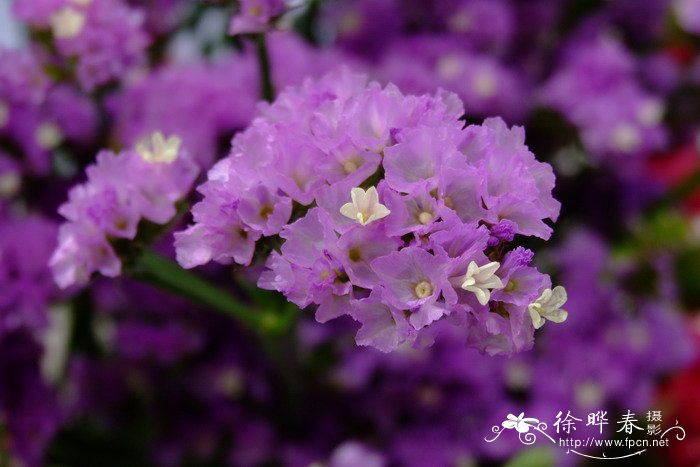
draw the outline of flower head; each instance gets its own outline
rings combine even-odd
[[[187,195],[198,173],[198,168],[185,152],[179,149],[179,140],[176,136],[166,139],[159,133],[155,133],[151,147],[140,147],[137,151],[128,150],[118,154],[107,151],[98,154],[96,163],[86,168],[87,182],[72,188],[69,193],[69,200],[60,207],[59,211],[67,220],[60,229],[58,245],[50,261],[56,283],[62,288],[85,284],[96,270],[110,278],[121,274],[121,263],[109,240],[116,239],[135,239],[141,221],[147,221],[157,224],[167,224],[176,214],[176,203]]]
[[[543,87],[543,99],[545,103],[560,112],[580,130],[582,140],[593,157],[616,161],[619,157],[642,156],[664,148],[668,136],[662,124],[664,107],[660,98],[647,92],[637,80],[634,73],[634,56],[618,41],[606,38],[574,43],[570,48],[563,65]]]
[[[56,52],[63,60],[74,62],[77,79],[83,88],[90,90],[122,77],[136,65],[140,64],[145,58],[145,54],[149,39],[143,27],[144,19],[143,11],[122,0],[74,1],[69,2],[61,1],[39,2],[14,2],[14,10],[18,17],[34,27],[52,30]]]
[[[192,210],[195,223],[176,235],[177,260],[187,268],[210,262],[249,264],[254,261],[258,239],[270,238],[282,247],[268,255],[258,286],[279,291],[300,307],[316,305],[316,319],[321,322],[347,314],[362,323],[357,342],[390,351],[409,343],[417,345],[430,340],[419,336],[445,317],[460,327],[469,344],[496,353],[510,353],[530,347],[534,331],[527,318],[527,305],[535,300],[548,277],[528,265],[527,253],[510,254],[512,240],[518,235],[535,235],[547,239],[552,231],[543,219],[556,219],[560,204],[551,197],[554,179],[551,167],[537,161],[525,145],[522,128],[508,128],[500,118],[462,129],[462,105],[455,95],[443,92],[420,96],[404,95],[396,86],[368,83],[364,77],[344,70],[284,91],[274,102],[264,107],[248,129],[234,136],[230,155],[210,169],[207,180],[198,190],[205,196]],[[502,277],[508,278],[511,288],[505,291],[498,266],[507,264]],[[498,301],[491,297],[498,290]]]

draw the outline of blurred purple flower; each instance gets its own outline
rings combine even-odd
[[[145,50],[149,43],[149,39],[142,27],[144,16],[142,11],[133,8],[119,0],[103,0],[91,2],[69,2],[48,0],[41,0],[37,2],[15,1],[14,6],[18,18],[37,28],[50,29],[57,50],[64,59],[77,58],[76,71],[77,78],[83,88],[90,90],[122,77],[145,59]]]
[[[662,123],[664,104],[660,98],[642,89],[635,77],[637,65],[633,56],[617,40],[601,39],[572,44],[566,51],[563,65],[546,83],[541,93],[542,102],[559,111],[579,129],[584,144],[593,157],[600,159],[617,156],[645,156],[664,147],[668,137]]]
[[[239,0],[238,5],[239,10],[231,20],[229,28],[229,33],[233,35],[259,33],[267,31],[270,26],[271,20],[280,15],[285,11],[285,2],[282,0]]]
[[[199,171],[196,165],[181,148],[181,140],[176,136],[165,137],[157,131],[150,140],[137,144],[136,149],[116,154],[105,150],[98,154],[96,163],[86,169],[87,181],[72,188],[69,193],[69,200],[58,209],[67,222],[63,224],[59,233],[59,244],[50,261],[56,282],[61,288],[86,284],[93,272],[98,271],[109,277],[117,277],[121,271],[121,264],[109,242],[113,238],[134,239],[140,221],[144,219],[157,224],[165,224],[176,215],[176,203],[187,195]]]

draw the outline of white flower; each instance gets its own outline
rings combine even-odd
[[[544,325],[546,319],[556,323],[564,322],[568,316],[568,312],[561,308],[567,300],[567,293],[563,286],[557,286],[553,289],[545,289],[536,301],[528,305],[528,310],[535,329],[538,329]]]
[[[172,163],[177,157],[181,143],[181,139],[176,136],[171,136],[166,139],[161,132],[154,132],[149,140],[142,141],[137,144],[135,148],[144,160],[148,162],[159,162]]]
[[[495,95],[498,91],[498,78],[491,70],[485,69],[477,71],[473,79],[472,88],[479,97],[487,99]]]
[[[462,289],[472,292],[475,294],[480,304],[486,305],[490,298],[490,289],[499,289],[504,287],[501,279],[494,274],[500,266],[500,262],[491,262],[479,267],[475,261],[471,261],[469,265],[463,281],[461,285]]]
[[[50,122],[44,122],[38,126],[35,132],[35,140],[38,145],[39,146],[44,149],[49,150],[56,148],[62,142],[64,137],[63,134],[58,126]]]
[[[54,13],[50,19],[53,34],[55,38],[71,38],[77,36],[81,31],[85,22],[85,14],[71,7],[64,7]]]
[[[11,198],[18,192],[21,187],[22,181],[21,177],[15,172],[7,172],[4,174],[0,175],[0,200],[6,200]]]
[[[647,126],[652,126],[658,124],[662,120],[665,109],[662,101],[655,99],[650,99],[639,108],[636,113],[638,120],[643,124]]]
[[[642,136],[637,128],[632,123],[621,123],[612,129],[610,136],[610,142],[612,149],[626,153],[630,153],[636,150],[642,142]]]
[[[366,191],[358,187],[351,190],[351,196],[352,202],[344,204],[340,209],[341,214],[360,223],[362,225],[366,225],[374,221],[385,217],[389,215],[391,211],[384,205],[379,202],[377,191],[375,187],[371,187]]]

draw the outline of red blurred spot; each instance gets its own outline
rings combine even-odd
[[[679,425],[685,429],[687,437],[683,440],[677,440],[672,435],[668,448],[663,448],[663,455],[669,455],[669,459],[672,465],[679,467],[697,467],[700,463],[700,321],[697,317],[693,325],[696,330],[695,336],[696,360],[693,366],[684,371],[679,373],[663,385],[660,391],[659,398],[663,407],[663,427],[673,426],[677,420]]]
[[[691,46],[684,44],[670,44],[666,46],[665,51],[672,59],[678,63],[683,66],[689,66],[693,61],[695,56],[695,52]]]
[[[664,187],[669,189],[682,183],[690,176],[700,169],[700,154],[694,144],[689,144],[669,153],[656,156],[650,159],[647,166],[651,179],[657,181]],[[697,189],[687,196],[682,205],[683,209],[689,214],[695,214],[700,213],[700,189]]]

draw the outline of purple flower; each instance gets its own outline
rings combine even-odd
[[[209,167],[219,156],[217,146],[219,140],[246,126],[252,118],[257,100],[257,71],[251,55],[235,55],[215,61],[195,62],[191,64],[174,64],[166,65],[136,81],[128,83],[123,91],[110,98],[109,103],[115,117],[115,133],[124,145],[133,145],[156,130],[182,137],[183,145],[197,162],[203,167]]]
[[[455,128],[444,129],[438,136],[433,133],[437,130],[429,127],[422,127],[408,132],[402,132],[400,141],[384,151],[384,165],[387,184],[394,190],[404,193],[408,193],[418,188],[426,188],[430,190],[436,187],[437,183],[438,168],[448,166],[459,157],[456,143],[459,133]],[[441,145],[437,147],[433,146],[439,140]]]
[[[198,168],[185,152],[180,150],[180,138],[173,136],[166,139],[161,133],[155,133],[150,141],[139,143],[136,149],[116,154],[105,150],[98,154],[96,163],[86,168],[87,182],[70,189],[68,202],[59,207],[59,212],[68,220],[60,229],[59,244],[50,261],[56,282],[63,288],[76,284],[85,284],[95,270],[107,276],[114,277],[121,273],[121,264],[110,243],[111,238],[135,239],[140,221],[145,220],[158,224],[165,224],[176,215],[176,203],[187,195],[198,173]]]
[[[385,195],[386,203],[387,207],[392,214],[386,221],[386,229],[388,234],[394,236],[399,237],[405,234],[413,233],[420,235],[429,232],[433,226],[435,220],[439,218],[438,209],[438,201],[430,195],[430,191],[425,187],[415,189],[412,193],[404,195],[398,193],[392,190],[384,189],[382,191]]]
[[[522,247],[519,247],[506,254],[500,269],[504,287],[494,292],[494,299],[504,302],[522,305],[527,305],[534,302],[536,298],[535,294],[546,286],[547,282],[547,277],[535,268],[528,265],[534,256],[533,252]]]
[[[208,173],[208,180],[198,189],[205,197],[193,207],[194,224],[176,235],[177,260],[186,268],[210,262],[250,264],[259,239],[282,245],[266,259],[267,270],[259,277],[259,287],[279,291],[300,307],[317,304],[316,317],[320,323],[347,314],[364,323],[357,341],[389,351],[406,341],[420,345],[428,343],[431,324],[447,315],[457,326],[478,326],[471,334],[506,340],[500,349],[507,353],[525,348],[532,340],[533,327],[526,309],[542,294],[546,277],[527,267],[524,253],[507,253],[516,235],[535,235],[547,239],[552,231],[543,219],[556,220],[560,204],[550,196],[555,180],[550,166],[537,161],[525,145],[522,128],[508,128],[500,118],[461,129],[462,105],[454,95],[445,92],[420,96],[405,95],[391,84],[384,87],[344,70],[284,91],[273,103],[261,107],[262,113],[247,130],[234,136],[230,156],[217,163]],[[489,302],[491,291],[505,287],[499,276],[512,281],[503,302]],[[492,313],[503,322],[496,327],[489,325]],[[506,269],[500,270],[500,261],[507,261]],[[469,343],[481,346],[476,336]]]
[[[400,33],[405,11],[409,8],[396,0],[353,0],[340,2],[331,2],[323,4],[321,22],[322,26],[335,40],[339,45],[355,53],[372,58],[380,56],[384,50],[384,46]]]
[[[336,48],[320,48],[312,46],[302,38],[289,31],[271,31],[266,34],[266,40],[269,51],[273,82],[277,89],[283,89],[291,85],[298,86],[306,79],[310,77],[319,77],[342,66],[348,66],[361,69],[367,66]],[[251,60],[257,54],[253,47],[246,51]],[[256,93],[255,98],[260,94],[257,83],[248,89],[254,89]]]
[[[418,93],[430,92],[437,86],[458,94],[464,103],[466,115],[480,118],[498,115],[510,122],[517,122],[524,119],[530,100],[528,82],[513,69],[498,60],[493,56],[465,49],[463,41],[454,36],[417,35],[410,37],[402,38],[393,42],[378,65],[378,74],[401,87],[404,91]]]
[[[562,113],[566,118],[579,128],[583,142],[594,157],[601,158],[632,155],[641,156],[663,148],[666,143],[666,133],[661,123],[664,111],[663,103],[659,98],[642,89],[636,80],[634,59],[622,45],[611,39],[598,39],[575,43],[568,48],[563,65],[545,85],[542,91],[543,102]]]
[[[57,295],[57,291],[51,281],[51,276],[46,264],[56,243],[57,225],[37,215],[23,218],[8,218],[3,215],[0,219],[0,283],[4,292],[0,298],[0,339],[5,333],[20,329],[35,331],[44,329],[48,323],[46,312],[49,304]]]
[[[693,34],[700,34],[700,7],[696,1],[690,0],[674,0],[673,3],[677,19],[683,29]]]
[[[34,175],[44,175],[50,171],[53,151],[66,142],[82,147],[93,140],[98,120],[96,108],[92,101],[68,84],[52,84],[42,69],[43,56],[30,50],[9,51],[0,49],[0,61],[4,62],[0,70],[0,137],[7,138],[22,151],[21,166],[27,172]]]
[[[322,212],[317,209],[312,209],[307,215],[286,227],[283,231],[280,236],[286,240],[282,248],[282,254],[292,262],[301,266],[311,267],[318,258],[322,257],[325,251],[324,245],[337,238],[336,234],[327,225],[324,221]]]
[[[182,356],[192,352],[202,346],[202,337],[193,330],[185,328],[179,323],[173,322],[160,326],[154,326],[143,323],[126,321],[119,324],[114,337],[114,345],[116,349],[124,358],[134,360],[152,357],[166,364],[175,362]]]
[[[31,24],[48,24],[50,20],[51,15],[60,8],[64,4],[64,0],[38,0],[31,2],[20,2],[22,1],[13,2],[13,13],[19,18]]]
[[[447,304],[456,302],[456,294],[448,280],[447,271],[447,263],[441,255],[433,255],[418,247],[406,247],[397,252],[392,253],[372,261],[372,268],[380,278],[379,284],[384,287],[383,298],[389,303],[400,310],[406,310],[410,311],[409,321],[417,330],[440,318],[448,312]]]
[[[384,303],[381,298],[381,291],[377,288],[370,297],[353,302],[352,309],[350,313],[353,318],[361,324],[356,336],[357,345],[374,347],[383,352],[390,352],[395,350],[405,343],[411,343],[415,340],[417,333],[415,329],[409,322],[405,312]]]
[[[513,240],[517,226],[511,221],[507,219],[503,219],[497,224],[491,227],[490,231],[491,237],[489,240],[489,246],[495,246],[502,242],[509,242]]]
[[[104,233],[99,231],[95,228],[88,230],[82,226],[70,224],[64,224],[60,229],[58,239],[58,246],[50,260],[50,264],[56,284],[62,288],[67,288],[75,284],[87,284],[93,272],[97,271],[108,277],[118,277],[121,272],[121,263],[113,249],[104,237]]]
[[[289,220],[292,210],[292,201],[288,198],[271,193],[269,189],[261,185],[259,185],[249,190],[248,194],[243,195],[238,207],[238,211],[242,221],[254,229],[260,231],[264,235],[273,235],[279,233]]]
[[[373,226],[362,227],[356,226],[340,236],[337,243],[337,249],[335,253],[352,283],[362,287],[370,288],[377,283],[377,275],[371,264],[376,259],[387,255],[397,250],[401,244],[397,239],[387,236],[382,226],[380,224]]]
[[[334,450],[329,461],[329,467],[352,467],[358,465],[362,465],[368,467],[384,467],[386,462],[383,456],[359,442],[347,441]]]
[[[145,50],[150,40],[142,28],[143,13],[118,0],[103,0],[105,1],[76,3],[55,2],[48,18],[42,14],[18,7],[16,11],[21,19],[31,20],[36,27],[51,29],[56,49],[63,58],[68,59],[77,58],[76,74],[79,82],[85,89],[90,90],[122,76],[145,59]]]
[[[283,0],[241,0],[239,3],[239,10],[236,15],[232,18],[229,29],[229,33],[233,35],[244,34],[258,33],[267,31],[270,26],[271,20],[280,15],[285,11],[286,7]]]
[[[0,49],[0,55],[4,65],[0,69],[0,97],[5,105],[38,105],[43,101],[50,86],[50,81],[42,69],[37,55],[28,50],[18,50]]]
[[[87,90],[106,84],[115,79],[123,77],[127,72],[144,60],[149,38],[142,29],[143,13],[118,0],[104,0],[92,2],[41,1],[24,6],[25,2],[15,2],[15,12],[19,18],[38,28],[50,29],[57,52],[66,60],[77,59],[76,74],[81,86]]]
[[[465,129],[461,149],[469,161],[481,171],[486,183],[481,198],[482,207],[486,210],[486,220],[494,224],[506,219],[516,225],[515,232],[525,235],[533,235],[547,240],[551,234],[551,229],[543,221],[544,217],[556,221],[561,204],[551,197],[551,191],[554,187],[555,179],[551,166],[537,161],[524,144],[525,133],[522,127],[508,128],[501,119],[487,119],[482,126],[473,125]],[[513,189],[513,184],[516,179],[517,189]],[[470,196],[469,200],[473,202],[474,198]]]
[[[281,292],[290,301],[302,308],[306,307],[311,301],[310,290],[310,275],[308,269],[289,262],[277,252],[273,252],[266,261],[267,270],[263,272],[258,280],[258,286],[267,290],[275,290]]]
[[[514,7],[510,2],[503,0],[453,0],[445,2],[439,2],[440,15],[444,24],[444,29],[453,34],[462,38],[469,44],[470,48],[500,51],[509,45],[513,35],[516,19]],[[489,24],[488,28],[481,25]]]

